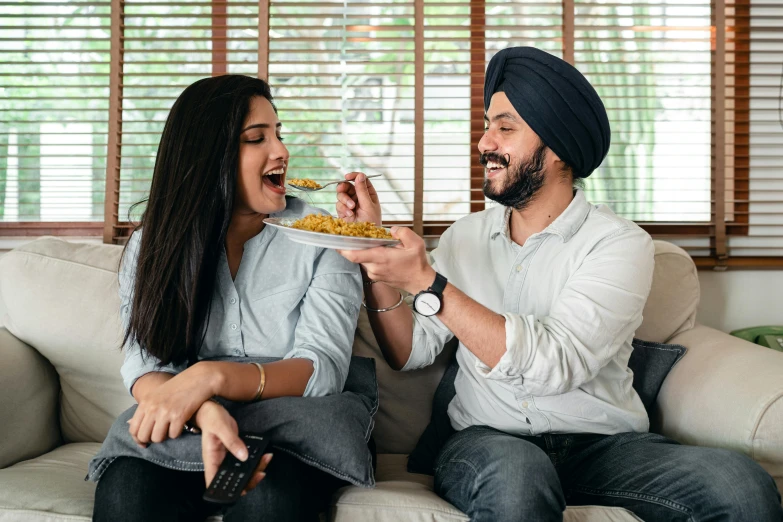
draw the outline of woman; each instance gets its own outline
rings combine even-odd
[[[339,393],[345,384],[361,296],[359,269],[334,252],[294,243],[262,222],[267,216],[296,217],[319,211],[285,195],[285,178],[289,158],[269,87],[262,79],[229,75],[197,81],[183,92],[171,110],[161,138],[148,202],[138,230],[130,237],[120,268],[121,314],[126,325],[123,379],[138,405],[128,424],[129,433],[141,448],[181,436],[186,423],[200,429],[204,474],[171,469],[141,457],[110,458],[97,486],[94,520],[199,520],[218,510],[200,499],[228,450],[242,461],[248,452],[238,434],[237,422],[214,396],[230,401],[266,400],[279,397],[315,397]],[[338,483],[333,477],[280,452],[270,464],[271,454],[265,455],[241,499],[223,512],[225,520],[313,520]],[[247,363],[245,357],[272,357],[280,359],[263,364]]]

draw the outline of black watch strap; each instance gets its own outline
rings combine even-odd
[[[442,297],[443,292],[448,282],[446,277],[436,272],[436,276],[434,281],[432,285],[430,286],[428,290],[434,293],[440,297]]]

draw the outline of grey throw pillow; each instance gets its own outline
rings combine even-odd
[[[373,456],[368,444],[374,423],[373,417],[378,407],[378,391],[374,359],[352,356],[345,387],[342,393],[321,397],[285,397],[250,403],[243,403],[220,400],[237,421],[240,431],[262,433],[269,438],[273,451],[283,451],[314,467],[357,486],[374,487]],[[87,480],[97,481],[108,466],[117,457],[135,457],[147,460],[168,468],[189,471],[203,471],[200,435],[185,433],[176,439],[170,439],[141,450],[134,442],[128,432],[126,421],[131,419],[136,405],[122,413],[112,426],[99,452],[90,462]],[[266,362],[276,359],[262,358],[239,358],[243,362]]]
[[[434,394],[431,421],[421,436],[409,458],[407,468],[409,472],[432,475],[435,460],[443,444],[455,431],[451,426],[447,413],[448,406],[455,395],[454,382],[459,369],[455,352]],[[633,386],[639,396],[649,416],[654,407],[657,396],[664,381],[671,368],[680,360],[686,351],[685,346],[650,342],[634,339],[632,345],[634,349],[628,363],[629,368],[634,372]]]

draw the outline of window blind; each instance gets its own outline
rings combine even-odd
[[[781,230],[780,114],[781,7],[771,0],[549,0],[503,2],[483,0],[263,0],[258,3],[216,0],[78,2],[58,2],[102,29],[91,31],[55,16],[47,28],[60,38],[67,30],[84,31],[66,45],[89,46],[79,56],[79,70],[63,99],[84,105],[59,105],[56,109],[77,110],[68,125],[91,118],[89,166],[106,166],[105,238],[110,241],[124,235],[131,205],[147,195],[162,125],[175,98],[186,86],[201,77],[229,72],[268,77],[276,97],[292,157],[288,176],[335,180],[351,169],[382,175],[373,181],[381,195],[387,221],[410,226],[434,241],[453,220],[487,207],[482,191],[484,173],[477,160],[477,144],[483,133],[483,78],[486,65],[497,49],[512,45],[535,45],[574,63],[596,87],[605,102],[613,129],[613,146],[603,166],[584,184],[590,199],[642,224],[653,236],[671,240],[688,249],[700,267],[780,266]],[[40,188],[19,169],[18,129],[9,127],[24,107],[47,99],[44,90],[28,95],[11,90],[13,74],[4,74],[0,150],[7,180],[28,183],[43,202],[45,169],[35,166],[46,157],[32,146],[31,170],[40,172]],[[8,66],[24,46],[37,45],[34,7],[56,3],[4,2],[22,11],[3,11],[0,46]],[[42,64],[67,78],[58,61],[23,54],[30,63],[19,68],[36,74]],[[334,211],[333,191],[302,196],[314,204]],[[94,175],[92,220],[101,215],[101,181]],[[24,125],[36,127],[37,117],[23,117]],[[77,147],[58,166],[81,155]],[[102,80],[103,91],[84,89]],[[75,148],[75,133],[63,131]],[[137,220],[143,204],[130,217]]]
[[[41,222],[58,225],[69,225],[59,233],[85,234],[98,229],[102,220],[105,177],[109,88],[109,20],[111,3],[107,0],[85,1],[0,1],[0,223],[0,234],[26,233],[14,224],[27,223],[29,234],[51,233],[51,229],[40,227]]]
[[[160,136],[171,106],[185,88],[200,78],[227,73],[258,75],[258,2],[182,0],[171,2],[154,2],[146,0],[128,0],[123,3],[123,23],[121,88],[121,121],[118,129],[120,154],[119,171],[119,196],[117,210],[119,221],[137,221],[144,208],[143,202],[149,191]]]
[[[561,1],[545,1],[533,2],[513,1],[463,2],[425,2],[425,50],[424,101],[425,134],[424,141],[424,220],[432,224],[431,233],[436,236],[451,222],[470,213],[484,209],[488,203],[483,196],[484,168],[479,164],[478,142],[484,132],[483,82],[486,65],[498,50],[514,45],[528,45],[537,47],[562,57],[563,41],[563,11]]]
[[[589,201],[606,204],[623,217],[647,223],[691,223],[704,225],[684,239],[678,229],[674,235],[658,232],[657,236],[676,241],[686,249],[709,249],[712,201],[712,106],[711,102],[712,48],[711,9],[709,0],[691,0],[680,2],[661,0],[602,2],[591,0],[575,0],[575,66],[582,71],[595,87],[606,107],[612,131],[612,147],[600,168],[584,183]]]
[[[746,88],[737,87],[737,104],[744,104],[749,114],[749,126],[736,129],[736,135],[749,138],[746,146],[737,151],[736,160],[748,170],[747,189],[737,192],[734,198],[737,205],[737,218],[743,218],[747,226],[738,228],[728,236],[728,253],[730,258],[753,257],[758,266],[769,266],[772,256],[783,256],[783,4],[772,0],[752,0],[745,2],[738,1],[727,4],[731,24],[736,27],[747,26],[749,32],[735,37],[737,54],[750,61],[745,67],[750,71]]]
[[[358,171],[381,176],[372,180],[383,204],[384,219],[412,224],[414,211],[414,76],[414,29],[415,7],[413,1],[383,0],[359,2],[292,0],[271,0],[270,5],[269,62],[269,81],[276,99],[291,158],[287,178],[309,178],[319,181],[342,179],[346,172]],[[295,193],[312,204],[335,212],[335,191]]]

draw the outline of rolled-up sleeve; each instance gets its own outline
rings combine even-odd
[[[347,378],[353,342],[359,314],[362,290],[361,278],[358,265],[354,265],[331,249],[325,249],[317,256],[312,279],[300,306],[300,314],[297,324],[293,350],[286,354],[285,359],[302,358],[311,360],[315,368],[304,392],[304,396],[323,396],[341,392]]]
[[[506,352],[492,370],[481,362],[477,362],[477,369],[484,377],[510,383],[524,383],[526,390],[532,394],[541,396],[562,394],[575,389],[594,378],[598,373],[618,352],[625,342],[629,342],[642,321],[642,312],[650,290],[654,265],[654,247],[650,236],[638,227],[621,229],[599,242],[568,281],[546,317],[505,313]]]
[[[423,316],[413,311],[413,320],[412,349],[408,360],[400,371],[405,371],[419,369],[431,365],[442,351],[445,346],[455,335],[435,316]],[[437,247],[428,256],[430,264],[434,270],[448,277],[449,265],[452,260],[450,246],[452,234],[450,227],[444,233],[440,239]],[[415,296],[411,295],[406,298],[406,304],[412,308],[413,302]]]
[[[186,365],[179,366],[172,364],[162,365],[159,360],[148,353],[136,342],[129,340],[123,347],[125,358],[120,371],[126,388],[132,395],[132,387],[139,378],[150,372],[162,372],[176,374],[184,370]],[[127,331],[132,306],[134,289],[136,268],[140,245],[141,231],[136,231],[131,237],[124,253],[119,273],[120,314],[123,326],[123,332]]]

